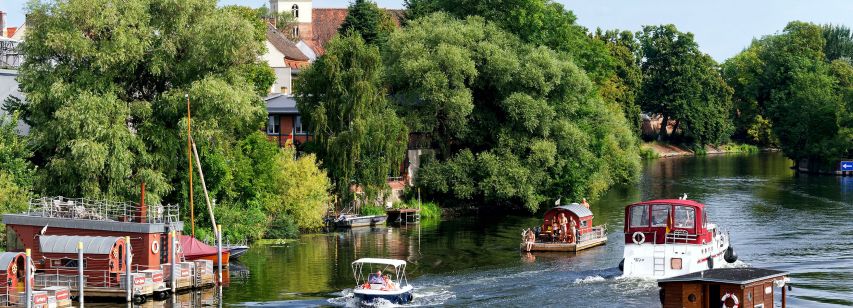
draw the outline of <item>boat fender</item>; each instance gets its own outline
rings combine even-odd
[[[625,259],[623,258],[620,262],[618,267],[621,272],[624,272],[624,263]]]
[[[737,261],[738,260],[738,256],[734,250],[732,246],[729,246],[726,251],[724,255],[724,257],[725,261],[729,263],[733,263]]]
[[[156,240],[152,242],[151,250],[153,254],[158,254],[160,251],[160,246],[159,241],[156,241]]]
[[[708,269],[713,269],[714,267],[713,257],[709,256],[708,260],[707,261]]]
[[[644,243],[645,241],[645,237],[644,233],[638,231],[638,232],[633,233],[632,238],[633,242],[638,245],[640,245]]]
[[[726,305],[726,300],[730,298],[732,299],[734,304],[731,308],[739,308],[739,301],[737,297],[737,296],[732,293],[728,292],[721,299],[721,308],[728,308],[730,307]]]

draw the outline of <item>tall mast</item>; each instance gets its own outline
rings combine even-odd
[[[189,170],[188,168],[189,184],[189,200],[190,204],[191,224],[191,233],[193,238],[195,237],[194,226],[194,215],[193,192],[193,178],[192,165],[191,136],[191,123],[190,102],[189,95],[185,94],[187,102],[187,148],[188,162]]]

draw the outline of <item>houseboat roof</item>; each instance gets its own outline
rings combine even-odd
[[[0,267],[4,272],[6,269],[6,267],[9,263],[14,261],[19,255],[24,254],[20,252],[2,252],[4,253],[0,253]]]
[[[769,279],[790,274],[788,272],[768,269],[754,268],[717,268],[688,274],[664,279],[658,280],[659,283],[676,282],[712,282],[732,284],[743,285],[758,281]]]
[[[572,204],[558,206],[551,209],[548,211],[552,211],[560,209],[570,211],[577,215],[579,217],[583,217],[592,216],[593,214],[590,210],[584,206],[577,203],[570,203]]]
[[[79,236],[69,236],[60,235],[56,236],[39,236],[40,249],[42,253],[77,253],[77,246],[78,242],[83,242],[83,254],[110,254],[114,244],[122,238],[118,237]]]
[[[705,208],[703,204],[692,200],[672,199],[658,199],[656,200],[652,200],[640,202],[629,205],[630,206],[638,205],[661,204],[682,205],[695,207],[701,209]]]

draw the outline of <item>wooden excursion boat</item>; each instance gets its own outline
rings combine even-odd
[[[574,252],[605,244],[607,240],[606,230],[606,226],[592,226],[593,214],[588,208],[577,203],[573,203],[568,205],[554,207],[545,213],[542,225],[534,228],[525,230],[522,234],[522,241],[519,248],[524,251],[561,252]],[[559,240],[555,234],[552,226],[561,214],[565,214],[566,218],[577,222],[577,229],[576,234],[568,234],[565,242]],[[531,236],[534,240],[528,247],[528,240]]]

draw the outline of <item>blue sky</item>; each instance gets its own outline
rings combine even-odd
[[[710,1],[656,0],[556,0],[575,12],[580,24],[592,29],[599,27],[607,29],[616,28],[637,31],[642,25],[670,23],[675,24],[680,30],[693,32],[701,49],[719,61],[725,60],[742,50],[754,38],[780,31],[790,20],[799,20],[822,23],[844,24],[853,27],[853,0],[714,0]],[[7,26],[20,25],[23,21],[23,7],[27,0],[0,0],[0,10],[7,12]],[[315,7],[345,7],[349,0],[314,0]],[[257,7],[269,2],[265,0],[220,0],[220,4],[238,4]],[[403,0],[377,0],[380,6],[392,8],[401,8]]]

